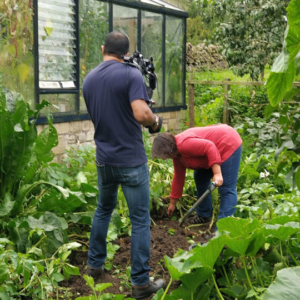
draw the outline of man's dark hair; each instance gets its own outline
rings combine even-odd
[[[120,59],[129,52],[129,41],[128,36],[120,32],[113,31],[107,35],[104,45],[104,54],[114,56]]]
[[[168,132],[163,132],[165,133],[161,133],[156,136],[153,142],[152,149],[152,158],[159,158],[166,159],[171,158],[172,155],[177,151],[177,147],[175,137],[174,135]]]

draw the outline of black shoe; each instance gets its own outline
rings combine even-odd
[[[211,222],[212,218],[213,217],[207,217],[207,218],[199,216],[200,215],[196,215],[196,216],[190,218],[188,221],[189,224],[198,224],[202,225],[203,224],[207,224]]]
[[[100,278],[101,276],[104,272],[104,267],[98,268],[93,268],[89,266],[88,265],[87,271],[87,275],[94,278],[95,280]]]
[[[141,300],[146,299],[156,293],[159,289],[167,287],[166,286],[166,284],[164,280],[162,279],[158,279],[158,280],[154,282],[150,282],[148,286],[144,288],[137,288],[137,287],[132,289],[132,297],[136,299],[137,300]]]

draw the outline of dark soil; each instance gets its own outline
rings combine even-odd
[[[151,228],[151,257],[149,263],[151,270],[149,275],[155,279],[163,277],[168,284],[170,277],[167,269],[164,265],[164,255],[172,258],[179,249],[188,250],[190,245],[189,239],[196,243],[203,242],[207,242],[209,237],[208,226],[201,226],[179,227],[179,222],[168,219],[170,218],[158,219],[152,219]],[[104,273],[98,282],[107,283],[113,283],[112,287],[108,288],[103,292],[115,294],[121,294],[131,297],[130,277],[126,276],[126,268],[130,266],[130,237],[125,237],[115,241],[120,247],[114,256],[112,269]],[[82,275],[86,274],[87,251],[80,250],[72,254],[70,263],[79,268],[81,276],[71,276],[69,280],[63,281],[59,286],[69,288],[72,294],[69,298],[74,299],[80,296],[87,296],[92,294],[92,290],[87,285]],[[170,291],[177,288],[180,282],[173,282],[169,290]]]

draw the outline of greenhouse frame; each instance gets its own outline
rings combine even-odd
[[[2,41],[0,45],[0,50],[2,57],[0,64],[0,71],[3,75],[3,86],[7,87],[12,93],[17,92],[23,95],[24,99],[33,107],[44,100],[54,105],[43,112],[52,113],[55,122],[64,122],[84,120],[89,120],[81,90],[83,80],[87,74],[102,61],[101,47],[107,34],[112,31],[119,31],[128,35],[130,42],[130,55],[137,49],[145,59],[153,58],[157,80],[157,87],[154,91],[153,99],[156,103],[151,110],[155,112],[165,112],[186,109],[185,98],[186,98],[185,85],[186,19],[189,15],[182,10],[161,0],[119,1],[121,0],[55,0],[51,1],[43,0],[26,0],[18,2],[13,6],[6,2],[5,21],[1,23]],[[47,123],[46,115],[39,117],[39,124]]]

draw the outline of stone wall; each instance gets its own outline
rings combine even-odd
[[[219,45],[213,45],[211,44],[206,46],[203,42],[195,46],[190,43],[186,43],[186,56],[187,70],[191,72],[194,71],[201,71],[209,69],[211,70],[220,69],[228,69],[228,64],[223,56],[219,52],[220,48]]]
[[[53,149],[55,156],[54,162],[58,162],[62,161],[65,151],[70,149],[70,147],[76,147],[79,145],[94,144],[93,135],[94,137],[94,127],[91,121],[88,120],[84,121],[78,121],[74,122],[58,123],[54,124],[55,127],[58,133],[59,142],[58,146]],[[158,113],[158,115],[163,117],[163,126],[165,131],[175,132],[181,132],[181,127],[182,121],[186,116],[186,110],[182,110],[170,112]],[[46,125],[37,125],[38,133],[41,132]]]

